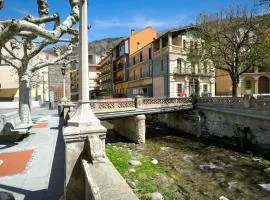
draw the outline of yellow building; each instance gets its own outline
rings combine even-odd
[[[128,97],[134,97],[137,95],[145,96],[148,97],[152,97],[153,94],[152,89],[152,43],[150,43],[136,52],[130,55],[129,75],[128,90]]]

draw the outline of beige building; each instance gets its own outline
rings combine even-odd
[[[267,66],[262,68],[258,68],[250,70],[248,73],[245,73],[240,76],[240,81],[238,89],[238,96],[241,96],[245,94],[250,94],[254,95],[263,94],[268,94],[269,96],[270,90],[270,65]]]
[[[19,79],[17,74],[14,68],[6,63],[2,62],[0,66],[0,101],[18,101],[19,99]],[[36,72],[30,79],[31,96],[31,100],[35,101],[39,101],[42,105],[44,102],[49,100],[48,83],[48,67],[45,67]],[[42,59],[51,59],[52,56],[44,52],[42,52],[34,58],[37,60]]]
[[[96,63],[99,63],[101,60],[99,56],[93,55],[89,55],[89,95],[90,99],[93,99],[99,96],[100,88],[100,86],[98,78],[99,78],[97,68],[101,67]],[[70,70],[70,78],[71,96],[71,100],[74,101],[78,101],[79,99],[79,70],[77,69],[72,69],[74,70]]]

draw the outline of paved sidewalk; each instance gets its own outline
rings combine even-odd
[[[13,152],[19,152],[27,150],[33,150],[32,158],[28,162],[25,169],[22,173],[8,176],[0,176],[0,191],[6,191],[12,193],[15,197],[16,200],[58,200],[63,195],[64,181],[64,142],[62,137],[62,133],[58,131],[59,119],[55,110],[51,111],[47,109],[41,108],[34,111],[32,116],[33,120],[42,125],[32,129],[30,135],[22,141],[17,143],[0,144],[0,153]],[[47,121],[48,127],[46,124]]]

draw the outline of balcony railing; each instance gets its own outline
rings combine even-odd
[[[129,78],[130,81],[137,80],[139,80],[143,78],[152,77],[152,74],[148,72],[140,74],[138,74]]]
[[[180,69],[178,68],[174,70],[174,74],[179,75],[187,75],[202,76],[212,76],[212,74],[207,71],[208,72],[204,71],[206,72],[202,71],[195,71],[191,69]]]
[[[184,51],[184,50],[181,46],[171,45],[172,46],[167,46],[163,48],[162,49],[155,52],[154,52],[153,56],[154,58],[158,57],[162,54],[171,53],[183,53]]]

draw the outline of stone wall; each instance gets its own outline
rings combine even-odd
[[[247,109],[243,109],[227,108],[201,106],[201,107],[193,111],[185,112],[162,114],[155,115],[151,116],[147,116],[147,118],[156,122],[163,123],[169,127],[178,130],[200,137],[218,140],[220,142],[234,146],[242,147],[246,147],[258,150],[270,150],[270,119],[269,115],[259,114],[255,112],[251,112]]]

